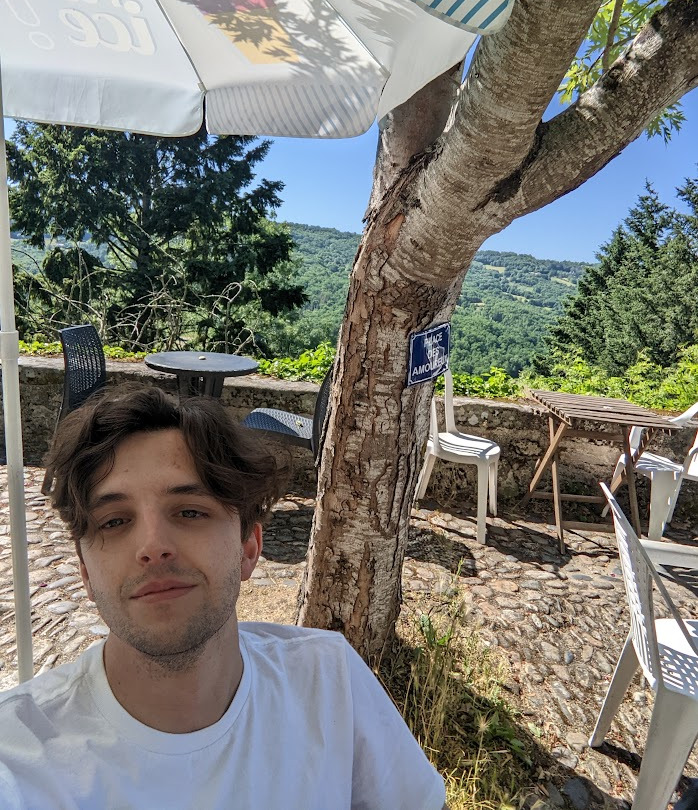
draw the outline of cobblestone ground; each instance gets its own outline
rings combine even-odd
[[[560,556],[552,526],[510,514],[490,521],[486,545],[476,542],[474,520],[455,512],[414,509],[403,582],[405,595],[444,594],[456,584],[486,643],[501,648],[509,659],[511,701],[521,711],[521,729],[531,729],[551,766],[546,799],[536,807],[621,808],[632,797],[653,697],[637,675],[609,735],[609,745],[596,752],[585,747],[629,626],[621,573],[612,534],[568,533],[568,554]],[[73,549],[59,520],[40,493],[43,469],[27,468],[26,487],[35,666],[37,673],[72,659],[107,631],[83,590]],[[244,586],[239,610],[241,619],[261,618],[245,608],[245,594],[254,592],[256,609],[269,620],[292,621],[312,519],[313,499],[293,496],[281,501],[265,534],[265,554],[250,583]],[[6,468],[0,467],[0,690],[16,684],[16,654]],[[696,615],[695,582],[687,575],[682,586],[671,583],[669,589],[684,616]],[[668,532],[672,540],[696,543],[698,527],[684,527]],[[694,752],[685,772],[686,777],[698,777],[698,759]]]

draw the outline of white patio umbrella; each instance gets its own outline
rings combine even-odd
[[[214,0],[0,0],[0,115],[29,120],[179,137],[198,131],[204,119],[209,133],[310,137],[344,137],[356,135],[464,57],[478,33],[488,33],[501,27],[509,16],[513,0]],[[18,373],[18,339],[14,318],[4,133],[0,128],[0,343],[20,681],[33,676]]]

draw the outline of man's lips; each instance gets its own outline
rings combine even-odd
[[[132,595],[131,598],[147,601],[158,601],[164,599],[172,599],[184,595],[194,588],[195,584],[174,580],[162,580],[160,581],[153,581],[145,584]]]

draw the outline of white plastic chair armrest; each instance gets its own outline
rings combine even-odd
[[[668,420],[675,424],[681,425],[698,415],[698,402],[697,402],[683,413],[678,416],[674,417]]]
[[[698,442],[689,452],[686,457],[683,465],[683,469],[684,475],[688,471],[694,458],[698,453]]]
[[[698,568],[698,547],[694,547],[676,543],[670,543],[662,541],[653,541],[641,539],[640,542],[654,565],[669,565],[687,568]]]

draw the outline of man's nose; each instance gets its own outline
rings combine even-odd
[[[176,557],[176,549],[175,544],[167,527],[166,521],[159,516],[150,516],[143,518],[137,552],[138,561],[142,564],[160,563],[164,561],[171,560]]]

